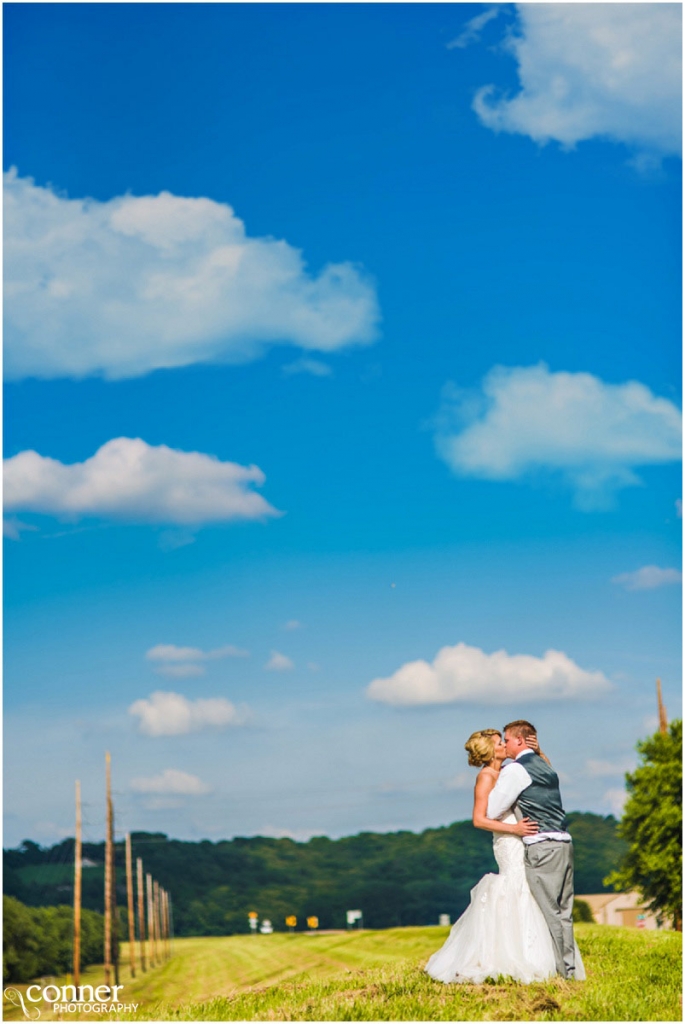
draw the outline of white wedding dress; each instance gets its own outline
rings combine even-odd
[[[432,955],[425,968],[432,977],[445,983],[481,983],[487,978],[495,979],[502,974],[526,984],[556,975],[555,960],[552,939],[540,908],[532,895],[525,876],[524,845],[521,838],[512,834],[493,834],[493,849],[500,873],[487,873],[471,891],[471,903],[454,925],[442,948]],[[576,944],[576,980],[585,980],[585,973],[580,953]],[[501,819],[506,823],[515,823],[517,818],[511,813]]]

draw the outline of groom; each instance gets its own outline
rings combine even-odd
[[[504,740],[507,757],[513,762],[503,767],[488,800],[487,817],[497,818],[517,804],[523,815],[538,823],[540,829],[535,835],[524,836],[526,877],[532,893],[544,916],[553,940],[557,972],[566,979],[575,978],[575,952],[572,917],[573,903],[573,852],[572,837],[566,830],[566,820],[561,801],[558,776],[547,762],[528,746],[528,739],[536,740],[536,730],[532,724],[524,720],[517,720],[504,727]]]

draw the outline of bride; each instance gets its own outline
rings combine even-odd
[[[488,797],[497,780],[502,763],[506,756],[501,733],[493,728],[473,733],[465,745],[470,766],[481,767],[475,786],[473,821],[475,826],[493,832],[493,852],[499,868],[499,874],[487,873],[472,890],[470,905],[454,925],[444,945],[429,960],[425,969],[434,979],[447,983],[481,983],[487,978],[507,976],[524,983],[544,980],[557,974],[552,939],[542,913],[529,888],[525,875],[523,837],[538,832],[538,825],[526,817],[519,821],[511,810],[498,821],[486,817]],[[576,946],[576,979],[584,978],[584,969]],[[535,740],[528,743],[539,754]]]

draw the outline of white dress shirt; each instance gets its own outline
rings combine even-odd
[[[518,759],[524,754],[529,752],[527,748],[518,755],[516,760],[502,768],[495,786],[489,795],[487,807],[487,817],[493,819],[499,819],[512,810],[521,792],[532,784],[532,778]],[[540,832],[523,837],[524,844],[529,845],[545,840],[571,841],[572,837],[568,832],[558,831]]]

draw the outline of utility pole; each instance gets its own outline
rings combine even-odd
[[[171,897],[169,894],[168,901],[169,929],[170,937],[170,956],[173,951],[173,939],[174,935],[173,922],[173,910]]]
[[[169,894],[165,889],[164,896],[164,909],[165,931],[167,954],[167,958],[170,958],[171,953],[170,946],[169,910]]]
[[[111,895],[112,903],[111,918],[112,936],[111,943],[115,985],[119,985],[119,927],[116,892],[116,851],[114,837],[114,811],[110,786],[109,807],[109,816],[111,835],[110,841],[111,857]]]
[[[141,858],[137,858],[136,862],[137,876],[138,917],[141,967],[142,971],[145,972],[146,968],[145,933],[144,899],[143,882],[143,863]]]
[[[128,920],[129,944],[129,960],[131,976],[134,979],[136,972],[135,935],[134,903],[133,888],[132,865],[131,836],[127,832],[125,849],[126,855],[127,906]]]
[[[657,678],[656,682],[658,707],[659,727],[660,734],[664,734],[668,733],[668,720],[666,710],[662,701],[661,680]]]
[[[75,824],[74,873],[74,923],[73,946],[73,970],[74,986],[78,987],[80,983],[81,935],[81,908],[82,886],[82,826],[80,780],[75,782],[76,818]]]
[[[164,905],[164,890],[160,885],[158,888],[158,915],[160,931],[161,956],[163,963],[166,959],[166,949],[164,925],[164,913],[163,909]]]
[[[161,950],[162,956],[162,961],[165,961],[167,957],[166,952],[165,930],[164,921],[164,889],[159,885],[158,894],[158,910],[160,929]]]
[[[153,883],[153,910],[154,922],[155,938],[156,958],[158,962],[163,961],[163,949],[161,941],[161,935],[159,909],[159,883],[155,880]]]
[[[165,946],[166,958],[169,959],[170,955],[169,929],[168,908],[168,892],[163,889],[163,918],[165,942]]]
[[[105,878],[104,909],[104,967],[105,985],[111,986],[112,976],[112,873],[112,831],[111,780],[111,755],[107,751],[105,756],[106,772],[106,825],[105,848]]]
[[[167,895],[166,890],[162,889],[161,892],[161,914],[162,930],[164,945],[164,953],[165,959],[169,959],[168,942],[168,935],[166,915],[166,901]]]
[[[150,873],[146,873],[147,912],[148,941],[149,945],[149,962],[151,966],[156,966],[154,935],[153,905],[152,896],[152,878]]]

